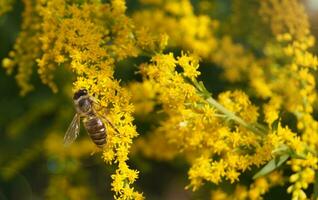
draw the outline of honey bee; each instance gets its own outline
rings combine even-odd
[[[107,133],[106,127],[103,121],[102,122],[102,117],[98,115],[94,108],[94,104],[99,102],[92,97],[88,93],[86,89],[81,89],[74,93],[73,100],[76,109],[76,113],[64,136],[64,145],[67,146],[74,142],[79,134],[80,130],[80,120],[82,117],[83,124],[88,134],[97,147],[103,148],[106,143],[106,131]],[[107,118],[103,117],[104,120],[118,133],[118,130],[114,126]]]

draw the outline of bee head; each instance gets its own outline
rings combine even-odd
[[[82,89],[78,90],[78,91],[74,93],[73,99],[76,100],[80,98],[82,96],[84,96],[88,94],[87,90],[85,89]]]

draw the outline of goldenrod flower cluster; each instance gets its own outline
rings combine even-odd
[[[129,10],[124,0],[112,0],[107,3],[100,0],[23,0],[24,7],[21,31],[12,50],[2,63],[9,74],[17,68],[16,79],[23,96],[35,88],[30,82],[32,73],[36,70],[42,82],[50,87],[53,92],[72,89],[59,86],[56,76],[60,73],[67,74],[66,69],[73,73],[72,92],[85,88],[99,103],[98,115],[109,119],[118,131],[107,125],[107,142],[101,153],[104,162],[116,166],[111,185],[115,199],[144,199],[142,192],[137,192],[133,185],[141,172],[130,168],[128,164],[130,152],[153,159],[171,162],[178,157],[185,161],[189,167],[187,176],[190,182],[184,188],[198,191],[206,182],[221,186],[224,182],[236,185],[231,192],[221,187],[211,192],[211,199],[262,199],[263,195],[275,186],[288,185],[287,193],[291,194],[293,200],[298,200],[318,197],[317,174],[318,122],[314,115],[317,110],[316,72],[318,64],[318,58],[310,51],[315,44],[315,37],[311,34],[308,18],[304,8],[298,0],[273,0],[255,1],[256,7],[236,0],[232,4],[234,12],[229,24],[243,24],[246,16],[236,9],[259,9],[251,11],[256,19],[246,23],[256,27],[260,25],[268,27],[268,33],[239,30],[232,32],[222,19],[217,19],[203,7],[214,9],[216,5],[208,1],[199,2],[199,10],[188,0],[140,0],[140,8]],[[70,158],[77,159],[88,155],[95,148],[87,141],[79,141],[66,154],[55,141],[62,140],[59,132],[50,131],[43,145],[48,156],[55,155],[56,162],[61,163]],[[77,193],[89,199],[89,193],[83,186],[73,186],[59,176],[51,178],[47,196],[53,199],[59,188],[69,188],[69,199],[76,199]],[[210,79],[221,78],[232,87],[216,92],[201,81],[201,66],[206,64],[220,67],[222,75],[209,74]],[[141,81],[131,81],[125,85],[115,78],[115,70],[124,61],[136,68],[136,74],[141,75]],[[133,141],[139,135],[133,122],[134,118],[152,124],[151,130]],[[253,184],[245,185],[239,180],[243,176],[251,178],[254,172]],[[0,5],[0,15],[10,8]],[[263,34],[261,42],[253,38],[257,34]],[[314,184],[315,191],[311,195],[307,190]],[[78,164],[68,172],[78,171]],[[294,121],[290,122],[286,115],[293,116]],[[133,63],[135,58],[143,61]]]
[[[58,1],[31,1],[25,0],[25,25],[17,42],[15,50],[9,58],[4,60],[4,65],[10,73],[15,64],[19,65],[17,79],[22,89],[22,95],[31,89],[27,82],[33,67],[36,61],[38,66],[37,70],[43,83],[51,87],[53,91],[57,91],[53,73],[61,66],[69,67],[76,75],[76,79],[73,84],[74,92],[85,87],[90,94],[98,99],[101,107],[110,109],[102,109],[99,114],[108,116],[121,134],[116,135],[114,130],[110,129],[107,135],[107,143],[103,155],[105,162],[117,164],[118,168],[112,177],[113,181],[112,187],[117,199],[142,199],[142,195],[136,191],[130,186],[138,176],[138,172],[129,168],[127,164],[129,149],[132,143],[132,138],[137,136],[131,115],[133,108],[129,101],[130,96],[113,77],[115,60],[119,60],[129,56],[135,56],[136,52],[135,41],[132,37],[132,26],[129,19],[124,13],[126,8],[124,1],[114,1],[110,4],[103,4],[99,2],[89,2],[85,3]],[[29,47],[23,46],[31,43]],[[25,52],[26,48],[31,53]],[[109,24],[103,24],[108,20]],[[31,20],[38,20],[37,23]],[[36,43],[32,41],[36,39]]]

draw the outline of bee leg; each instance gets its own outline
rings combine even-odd
[[[105,116],[103,116],[99,115],[99,116],[107,121],[107,122],[118,135],[120,135],[120,132],[119,131],[109,119]],[[97,111],[99,111],[103,108],[100,104],[100,101],[96,98],[91,96],[90,99],[96,104],[94,105],[99,105],[100,109],[97,109],[93,108]]]
[[[90,155],[91,156],[93,156],[96,152],[96,150],[95,150],[91,152]]]
[[[103,116],[101,117],[107,121],[107,122],[118,135],[120,135],[120,132],[119,131],[115,126],[107,117]]]
[[[101,151],[101,149],[95,147],[93,151],[92,149],[92,153],[91,151],[90,156],[92,156],[97,153]]]
[[[96,104],[96,107],[99,106],[97,107],[99,108],[93,108],[97,111],[99,111],[103,109],[103,106],[100,105],[100,101],[96,98],[91,96],[89,97],[91,101],[92,100],[94,104],[94,107]]]
[[[119,134],[116,136],[120,136],[121,135],[119,131],[111,121],[112,120],[110,120],[105,116],[103,116],[97,113],[98,116],[107,122],[107,125],[108,123],[111,127],[116,133],[117,134]]]

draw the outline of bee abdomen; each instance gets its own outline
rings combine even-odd
[[[106,143],[106,129],[104,124],[99,118],[95,117],[89,117],[88,119],[84,120],[84,125],[93,142],[99,147],[102,148]]]

